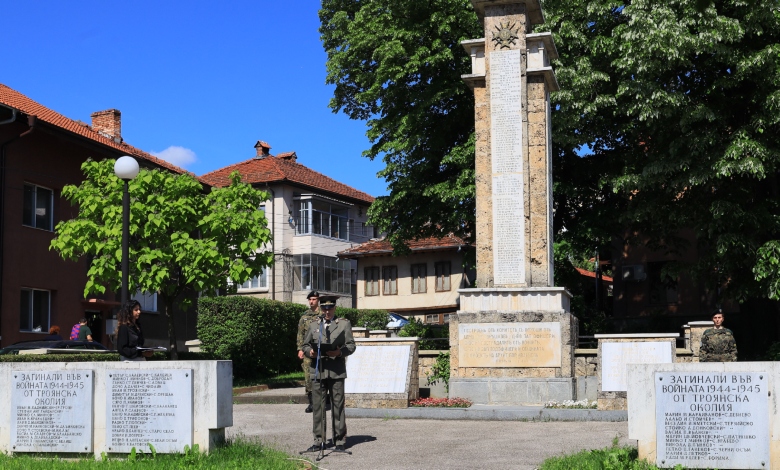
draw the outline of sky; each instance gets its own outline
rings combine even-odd
[[[325,84],[327,58],[319,39],[318,0],[271,1],[135,0],[130,1],[80,0],[38,0],[3,3],[0,54],[0,82],[26,95],[33,100],[72,119],[91,122],[90,113],[114,107],[122,112],[122,137],[126,143],[161,157],[198,175],[253,157],[258,139],[270,143],[272,154],[295,151],[301,164],[374,196],[387,195],[386,183],[375,175],[385,165],[360,156],[371,144],[365,136],[366,122],[349,120],[344,114],[334,114],[328,106],[334,87]]]

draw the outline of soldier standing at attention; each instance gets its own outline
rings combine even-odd
[[[735,362],[737,359],[737,349],[734,337],[731,330],[723,327],[724,317],[722,311],[719,309],[714,312],[712,319],[715,327],[705,330],[702,337],[699,358],[699,362]]]
[[[310,413],[313,411],[312,404],[312,395],[310,369],[311,369],[311,358],[304,355],[303,348],[304,339],[310,323],[315,320],[321,313],[319,306],[319,292],[315,290],[310,292],[307,296],[307,300],[309,304],[310,309],[302,315],[299,321],[297,337],[297,350],[298,358],[303,360],[302,367],[304,371],[305,379],[305,390],[308,400],[308,405],[304,413]]]
[[[335,451],[350,453],[345,450],[346,430],[344,382],[347,377],[345,357],[352,354],[356,347],[349,320],[342,318],[335,318],[335,306],[338,295],[320,297],[320,307],[324,315],[318,321],[310,323],[308,331],[304,340],[303,349],[305,355],[312,358],[312,364],[319,369],[313,367],[310,373],[313,377],[313,426],[314,444],[306,452],[322,451],[326,438],[326,429],[324,400],[326,392],[332,398],[332,415]]]

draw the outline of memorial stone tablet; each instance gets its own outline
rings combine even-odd
[[[459,344],[459,367],[561,367],[561,327],[559,322],[535,322],[533,323],[462,323],[458,324]]]
[[[14,452],[44,452],[83,453],[92,451],[92,410],[93,372],[89,370],[59,370],[57,371],[13,371],[11,378],[11,447]]]
[[[626,365],[637,363],[673,363],[671,346],[669,341],[647,341],[643,342],[601,342],[601,373],[602,391],[627,391],[626,372]]]
[[[345,393],[408,393],[406,387],[409,370],[409,362],[411,351],[411,345],[399,345],[395,346],[385,345],[372,346],[368,345],[361,345],[354,353],[347,358],[347,378],[345,382]]]
[[[525,273],[524,252],[525,242],[523,193],[524,189],[522,151],[523,142],[522,127],[522,101],[521,50],[510,50],[508,51],[494,51],[490,53],[490,95],[492,184],[494,281],[496,285],[518,284],[525,282]]]
[[[688,468],[755,469],[769,468],[769,417],[767,378],[766,373],[742,372],[655,372],[656,402],[657,463],[664,467],[673,467],[678,464]]]
[[[193,407],[192,396],[192,369],[157,369],[155,370],[108,370],[106,382],[107,403],[106,414],[106,445],[110,453],[128,453],[134,448],[148,452],[150,443],[158,453],[182,452],[185,445],[192,446]]]

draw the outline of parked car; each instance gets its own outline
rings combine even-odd
[[[91,350],[109,350],[98,342],[66,340],[44,341],[33,340],[20,342],[1,348],[0,349],[0,355],[11,354],[19,354],[19,350],[40,349],[68,349]]]

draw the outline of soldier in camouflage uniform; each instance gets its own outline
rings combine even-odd
[[[303,348],[304,338],[308,330],[309,322],[316,320],[321,313],[319,306],[319,291],[311,291],[307,296],[307,300],[311,309],[304,313],[301,317],[299,321],[297,337],[297,350],[298,358],[303,360],[302,365],[305,376],[305,390],[308,400],[308,406],[305,410],[306,414],[313,412],[312,403],[311,376],[310,377],[311,361],[311,357],[304,357]]]
[[[722,326],[724,319],[722,311],[718,310],[713,315],[712,320],[715,326],[704,331],[701,342],[699,358],[699,362],[735,362],[737,359],[737,349],[734,337],[732,331]]]

